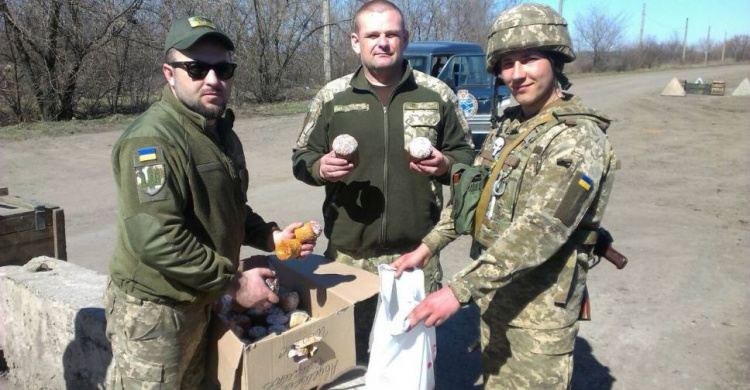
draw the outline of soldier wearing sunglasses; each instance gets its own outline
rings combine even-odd
[[[244,307],[266,308],[279,299],[266,285],[264,279],[273,275],[271,269],[260,267],[242,272],[238,270],[240,248],[243,244],[271,252],[278,241],[294,237],[293,230],[303,224],[294,223],[281,230],[274,222],[267,222],[247,205],[248,173],[241,144],[233,128],[234,114],[226,108],[236,65],[232,61],[233,41],[207,18],[191,17],[174,21],[165,41],[166,62],[161,67],[167,83],[160,99],[130,125],[114,145],[112,156],[113,170],[119,196],[118,242],[110,266],[110,276],[104,299],[107,318],[107,336],[111,342],[114,357],[109,388],[126,389],[144,388],[191,389],[205,388],[204,358],[211,303],[223,294],[230,294],[235,302]],[[305,244],[302,257],[312,252],[313,244]]]

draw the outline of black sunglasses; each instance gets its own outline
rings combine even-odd
[[[173,67],[180,67],[186,70],[186,71],[191,78],[195,80],[203,80],[212,68],[215,72],[216,76],[221,80],[227,80],[232,78],[237,64],[235,63],[223,62],[212,64],[199,61],[182,61],[178,62],[172,62],[168,64]]]

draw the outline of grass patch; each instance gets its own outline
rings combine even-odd
[[[21,140],[42,137],[52,137],[76,134],[82,134],[121,130],[138,115],[129,115],[115,114],[104,118],[85,120],[53,121],[44,121],[23,123],[9,126],[0,127],[0,139],[9,140]]]
[[[309,105],[309,100],[303,100],[301,101],[288,101],[276,103],[262,104],[247,104],[234,109],[239,118],[243,116],[281,116],[298,114],[307,112]]]
[[[31,122],[8,126],[0,127],[0,140],[22,140],[43,137],[55,137],[68,135],[94,133],[123,130],[130,122],[136,118],[137,114],[130,115],[116,114],[104,118],[85,120],[76,120],[52,122]],[[309,100],[302,101],[291,101],[269,104],[247,104],[240,107],[232,107],[239,120],[254,116],[278,116],[293,115],[308,112]]]

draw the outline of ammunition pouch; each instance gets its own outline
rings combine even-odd
[[[455,163],[451,169],[451,199],[452,211],[451,216],[454,222],[455,231],[459,234],[468,234],[472,232],[474,227],[476,209],[478,204],[488,177],[490,173],[488,169],[481,166],[472,166],[460,163]]]

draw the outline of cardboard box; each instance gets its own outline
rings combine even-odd
[[[63,210],[56,206],[42,203],[7,194],[7,187],[2,187],[0,193],[0,206],[0,266],[9,265],[23,265],[31,259],[38,256],[48,256],[63,260],[67,259],[65,236],[65,223]]]
[[[334,380],[339,374],[355,365],[354,304],[376,295],[379,290],[378,276],[357,268],[334,262],[320,256],[313,255],[302,261],[294,260],[280,261],[272,256],[272,265],[281,284],[298,292],[300,297],[300,307],[312,315],[311,321],[278,335],[270,335],[252,344],[244,344],[217,316],[213,316],[210,326],[209,339],[208,373],[217,380],[222,389],[261,390],[307,390]],[[287,355],[293,344],[309,336],[319,336],[323,339],[315,345],[319,348],[313,357],[297,364]]]

